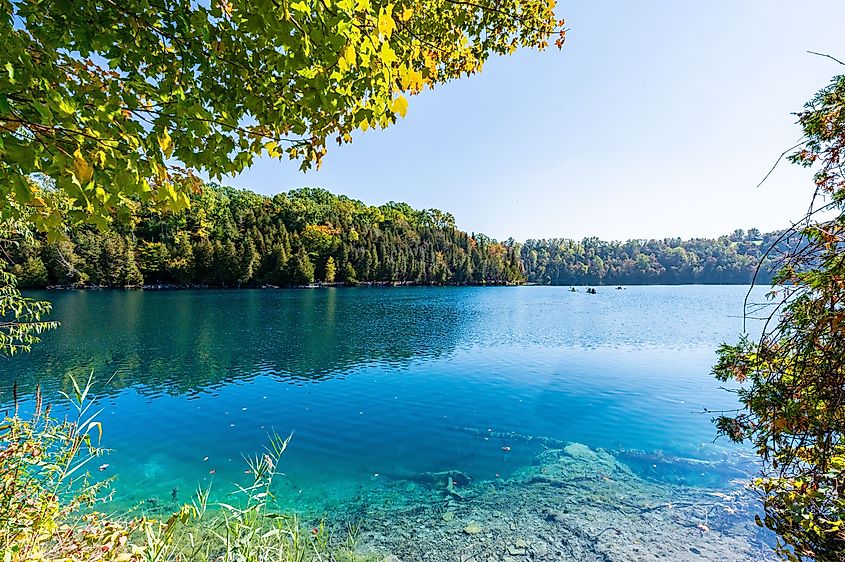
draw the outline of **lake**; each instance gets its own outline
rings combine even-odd
[[[734,489],[738,475],[754,469],[747,450],[716,439],[708,410],[733,409],[737,401],[709,374],[718,344],[735,340],[743,328],[742,305],[747,286],[650,286],[619,289],[600,287],[596,296],[562,287],[436,287],[202,291],[65,291],[33,294],[51,300],[61,329],[47,334],[32,353],[2,361],[1,401],[8,405],[14,380],[29,400],[39,383],[51,401],[70,388],[70,374],[82,379],[93,373],[104,430],[103,444],[111,450],[106,475],[117,474],[115,503],[140,509],[188,498],[197,485],[212,482],[218,498],[231,489],[230,482],[246,483],[244,456],[260,451],[270,432],[294,436],[280,466],[285,476],[276,493],[281,507],[305,514],[330,514],[367,496],[368,505],[419,475],[458,470],[476,483],[516,481],[550,451],[575,443],[608,453],[631,470],[631,479],[669,494]]]

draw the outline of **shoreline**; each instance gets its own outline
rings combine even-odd
[[[327,283],[323,282],[304,285],[287,285],[283,286],[268,284],[238,286],[234,287],[208,285],[156,284],[146,284],[138,286],[61,285],[51,285],[43,287],[22,287],[22,291],[171,291],[194,290],[221,290],[225,291],[252,290],[320,289],[331,288],[412,287],[542,287],[577,288],[583,289],[596,287],[609,290],[622,290],[629,287],[680,287],[703,286],[768,286],[767,284],[735,283],[660,283],[638,284],[586,284],[582,285],[523,283],[496,282],[486,283],[465,283],[461,284],[449,283],[440,284],[403,281],[374,281],[370,282],[347,283],[343,282]]]

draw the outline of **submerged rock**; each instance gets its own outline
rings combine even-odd
[[[425,472],[412,474],[401,476],[394,476],[393,478],[409,481],[428,486],[435,487],[443,487],[449,485],[450,481],[454,485],[463,486],[467,486],[472,483],[472,479],[469,475],[457,470],[449,470],[451,471]]]
[[[572,443],[564,448],[564,451],[569,455],[577,459],[586,460],[593,460],[597,457],[594,452],[586,446],[579,443]]]
[[[514,545],[509,545],[507,548],[507,552],[512,556],[524,556],[528,551],[524,548],[520,548]]]
[[[518,539],[511,545],[507,545],[507,552],[512,556],[522,556],[527,554],[528,545],[527,542],[522,539]]]
[[[463,532],[470,535],[473,535],[481,533],[483,529],[475,522],[471,522],[466,526],[464,527]]]
[[[593,450],[579,443],[569,443],[559,449],[548,449],[537,455],[535,464],[519,469],[508,478],[460,485],[462,500],[443,492],[454,472],[424,473],[412,492],[405,489],[408,481],[381,481],[378,486],[362,492],[351,519],[363,522],[359,544],[369,552],[394,553],[385,562],[409,561],[520,562],[619,562],[635,560],[685,560],[757,562],[778,560],[771,554],[771,536],[759,531],[753,520],[757,499],[739,483],[720,483],[719,487],[693,487],[643,478],[606,451]],[[466,524],[451,524],[459,519]]]

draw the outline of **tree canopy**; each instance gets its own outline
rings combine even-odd
[[[375,207],[320,189],[304,188],[270,197],[235,189],[205,184],[201,193],[190,195],[191,208],[175,212],[161,212],[152,205],[141,207],[134,225],[117,224],[105,230],[83,224],[69,230],[67,239],[52,242],[42,235],[24,241],[8,252],[20,287],[42,287],[50,285],[89,285],[117,287],[162,284],[232,287],[266,285],[282,286],[311,284],[315,281],[353,284],[361,282],[431,284],[494,284],[517,283],[524,281],[518,247],[512,241],[502,244],[481,234],[471,235],[457,229],[451,216],[436,209],[416,210],[404,203],[391,203]]]
[[[141,200],[176,209],[187,207],[191,190],[199,189],[198,183],[172,180],[199,172],[213,178],[239,173],[260,155],[297,160],[303,170],[320,163],[330,142],[351,143],[353,131],[391,125],[408,110],[407,96],[480,70],[489,55],[513,53],[519,47],[545,48],[555,34],[560,47],[563,37],[562,21],[555,20],[553,0],[422,0],[254,0],[250,2],[178,0],[87,0],[76,2],[45,0],[0,0],[0,151],[0,212],[4,218],[23,218],[56,237],[65,219],[103,226],[115,218],[128,220]],[[44,189],[56,189],[67,197],[45,199]]]
[[[592,237],[581,240],[561,239],[528,240],[521,247],[521,255],[528,281],[532,283],[557,285],[612,284],[690,284],[694,283],[749,284],[756,276],[759,283],[772,280],[772,259],[766,255],[766,250],[777,242],[778,247],[784,247],[780,232],[762,233],[753,227],[747,231],[738,228],[732,234],[713,239],[702,238],[686,240],[675,238],[641,240],[637,239],[624,242],[605,241]]]

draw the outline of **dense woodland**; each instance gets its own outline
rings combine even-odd
[[[605,242],[597,238],[530,240],[520,245],[510,239],[502,243],[480,234],[468,234],[456,228],[453,215],[433,209],[416,210],[404,203],[389,203],[376,208],[322,189],[304,188],[270,197],[225,187],[207,186],[194,196],[190,210],[165,212],[143,208],[134,224],[115,226],[105,232],[85,226],[72,229],[69,239],[57,242],[38,240],[18,245],[10,256],[21,287],[33,288],[60,285],[91,285],[117,287],[164,284],[224,287],[305,285],[317,281],[329,283],[496,284],[531,283],[561,285],[716,283],[749,283],[763,253],[777,236],[752,229],[716,239],[630,240],[626,242]],[[765,268],[758,281],[770,281],[769,268]]]
[[[270,197],[225,187],[207,186],[194,196],[189,210],[162,213],[152,208],[143,208],[133,225],[117,225],[104,232],[91,227],[76,227],[67,240],[51,244],[43,240],[19,245],[12,256],[20,287],[85,284],[112,287],[169,284],[226,287],[272,285],[279,286],[304,285],[318,281],[330,283],[388,282],[432,284],[495,284],[518,283],[524,280],[516,244],[500,243],[482,235],[470,235],[455,228],[453,215],[435,210],[415,210],[403,203],[389,203],[376,208],[321,189],[300,189]]]
[[[304,285],[312,283],[509,284],[525,282],[560,285],[719,283],[749,283],[763,253],[777,237],[753,229],[714,239],[630,240],[624,243],[588,238],[581,241],[559,239],[498,242],[481,234],[468,234],[456,228],[453,215],[433,209],[418,211],[401,202],[374,207],[321,189],[305,188],[269,197],[242,190],[210,185],[194,195],[190,209],[176,212],[160,212],[151,207],[142,209],[133,225],[117,225],[104,232],[88,226],[73,228],[68,239],[57,242],[38,240],[17,245],[10,255],[20,286],[29,288],[76,285],[123,287],[162,284],[223,287]],[[770,281],[769,267],[765,267],[758,281]]]
[[[661,240],[630,240],[626,242],[606,242],[593,237],[578,241],[565,239],[529,240],[521,246],[521,256],[529,283],[564,285],[619,284],[678,284],[699,283],[722,284],[746,284],[751,282],[758,265],[768,249],[778,241],[779,233],[763,234],[753,228],[748,231],[736,230],[733,234],[715,239],[692,239],[668,238]],[[757,278],[758,282],[766,283],[771,282],[773,263],[766,257]]]

